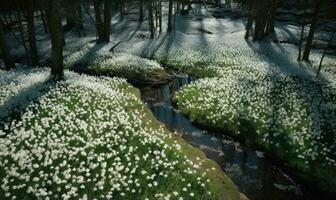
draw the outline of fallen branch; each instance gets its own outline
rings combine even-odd
[[[122,42],[120,41],[113,46],[111,48],[109,51],[110,52],[114,52],[114,49]]]

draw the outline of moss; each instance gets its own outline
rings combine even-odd
[[[159,63],[151,60],[134,55],[125,53],[111,53],[102,48],[104,46],[98,45],[89,44],[78,51],[77,51],[70,56],[65,60],[65,64],[66,68],[73,70],[79,73],[83,73],[91,75],[103,76],[116,77],[121,77],[127,79],[131,83],[135,85],[157,85],[165,83],[172,78],[171,74],[167,73],[165,69],[161,67]]]
[[[77,74],[66,72],[66,79],[57,83],[48,93],[43,95],[28,107],[20,120],[13,122],[15,129],[10,129],[10,133],[6,139],[0,139],[1,152],[0,157],[0,180],[4,191],[0,190],[0,199],[14,198],[21,199],[34,199],[40,195],[35,191],[27,196],[30,187],[46,190],[45,197],[52,199],[58,199],[68,194],[67,186],[75,188],[77,197],[87,195],[88,199],[107,197],[115,185],[122,183],[123,187],[119,190],[113,190],[113,199],[131,199],[160,198],[155,195],[179,195],[188,200],[196,198],[205,200],[232,199],[240,199],[241,196],[229,178],[225,176],[216,163],[207,159],[204,154],[164,128],[154,117],[148,108],[144,106],[140,99],[140,92],[124,80],[101,77],[81,76]],[[22,180],[15,174],[11,173],[11,170],[28,177]],[[60,176],[61,184],[54,179],[48,177],[56,177],[59,173],[65,176]],[[49,159],[50,152],[61,152]],[[105,185],[100,190],[95,190],[101,182]],[[39,178],[41,174],[47,174],[43,179]],[[134,181],[138,182],[139,186],[132,185]],[[28,171],[27,166],[35,166]],[[131,168],[136,171],[130,173]],[[85,180],[83,173],[85,168]],[[23,187],[17,188],[18,184]],[[134,192],[130,190],[137,188]],[[68,172],[69,176],[64,175]]]
[[[215,121],[212,120],[208,117],[218,112],[217,101],[211,102],[212,108],[211,106],[204,109],[205,103],[209,104],[208,100],[203,102],[205,96],[209,95],[207,89],[200,89],[193,85],[179,91],[173,100],[177,107],[195,123],[204,128],[217,132],[224,132],[242,141],[247,142],[264,151],[271,157],[278,162],[279,161],[296,176],[309,187],[330,193],[336,193],[336,172],[334,167],[329,164],[321,157],[311,161],[308,166],[303,159],[298,158],[296,150],[300,148],[288,143],[289,137],[292,133],[292,130],[278,124],[278,130],[283,130],[282,134],[276,137],[272,136],[277,133],[271,130],[262,128],[262,125],[248,120],[232,113],[222,117]],[[303,120],[302,124],[298,125],[300,129],[308,125],[307,121]],[[267,141],[264,140],[262,136],[266,134],[269,135]],[[184,102],[188,102],[191,106],[187,106]],[[328,134],[328,129],[324,131]],[[266,111],[264,114],[269,115]],[[320,145],[321,149],[324,144]],[[311,147],[307,146],[306,149]],[[326,141],[328,144],[330,141]]]
[[[240,194],[237,188],[228,176],[224,174],[219,165],[214,161],[207,158],[203,151],[198,148],[193,147],[193,146],[186,142],[180,137],[178,135],[174,135],[173,140],[167,142],[172,143],[176,141],[181,145],[181,149],[183,153],[190,159],[195,162],[198,162],[197,157],[205,161],[201,167],[201,171],[205,171],[208,169],[215,169],[209,171],[207,175],[210,181],[210,187],[218,198],[222,200],[230,200],[239,199],[244,200],[248,198],[243,195],[244,194]],[[144,108],[145,117],[146,121],[150,122],[150,126],[155,129],[163,126],[163,124],[156,119],[148,108]],[[135,94],[140,99],[140,93],[138,89],[132,88],[130,91]],[[165,127],[166,134],[173,134],[166,128]]]

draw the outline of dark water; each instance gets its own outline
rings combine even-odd
[[[243,146],[229,137],[222,133],[213,134],[195,127],[182,113],[176,111],[172,104],[172,97],[175,91],[179,90],[183,86],[194,80],[190,77],[181,75],[176,77],[173,82],[169,83],[158,88],[142,88],[142,100],[146,103],[158,120],[164,123],[170,130],[177,130],[184,133],[183,138],[193,146],[201,148],[207,155],[211,159],[217,162],[238,187],[241,192],[245,194],[248,198],[258,200],[285,200],[298,199],[302,200],[317,199],[306,191],[302,191],[299,185],[283,172],[264,157],[262,152],[256,151]]]

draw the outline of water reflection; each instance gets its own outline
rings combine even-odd
[[[195,127],[183,114],[174,109],[172,102],[172,95],[183,86],[195,80],[190,77],[181,75],[176,77],[171,83],[162,86],[158,88],[142,88],[142,99],[149,107],[158,120],[164,123],[169,128],[173,130],[177,130],[183,133],[183,138],[191,144],[202,149],[207,155],[211,159],[216,161],[239,188],[241,192],[245,194],[251,199],[263,200],[264,199],[280,200],[297,199],[315,199],[310,195],[302,194],[299,187],[285,174],[278,168],[264,158],[263,153],[245,147],[223,134],[213,134]]]

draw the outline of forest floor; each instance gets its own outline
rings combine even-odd
[[[146,20],[140,25],[137,21],[137,13],[127,15],[125,20],[119,21],[117,13],[113,18],[111,38],[112,43],[95,45],[94,25],[90,17],[86,16],[86,37],[78,38],[74,32],[66,32],[65,66],[75,71],[96,75],[120,76],[132,83],[163,83],[171,78],[170,70],[186,73],[201,79],[182,89],[175,97],[176,105],[194,121],[204,126],[219,130],[224,129],[239,137],[247,138],[265,150],[285,160],[289,166],[300,171],[302,178],[314,182],[323,190],[332,190],[336,184],[335,176],[336,156],[335,141],[336,109],[335,105],[336,85],[335,55],[327,54],[320,76],[316,78],[317,67],[321,56],[321,49],[313,49],[310,57],[311,63],[296,62],[298,49],[296,43],[301,27],[278,21],[276,31],[270,38],[260,42],[252,42],[244,39],[245,22],[243,18],[236,19],[214,16],[213,8],[195,5],[188,16],[176,15],[174,32],[169,34],[164,31],[151,41]],[[82,171],[66,171],[60,159],[66,160],[71,168],[99,169],[88,175],[96,185],[85,185],[74,192],[83,195],[87,188],[95,192],[89,195],[111,195],[110,191],[101,188],[97,185],[104,185],[95,176],[101,173],[113,173],[102,168],[114,168],[121,173],[110,176],[125,177],[122,182],[111,182],[121,187],[115,188],[118,198],[133,197],[131,184],[142,195],[163,195],[167,192],[180,195],[187,199],[198,197],[223,199],[223,195],[228,198],[239,199],[239,193],[231,182],[212,161],[207,160],[202,153],[188,145],[177,137],[169,136],[140,101],[136,90],[125,81],[117,78],[100,78],[66,72],[67,77],[64,82],[53,85],[49,80],[45,69],[20,70],[8,72],[0,71],[6,76],[1,76],[1,108],[0,117],[4,118],[10,114],[20,118],[9,119],[2,126],[2,134],[11,133],[8,137],[13,145],[1,138],[0,144],[4,147],[0,154],[3,169],[0,173],[9,183],[2,183],[8,191],[0,195],[12,195],[15,189],[26,188],[39,195],[55,195],[56,191],[47,194],[42,175],[37,171],[45,171],[46,176],[55,176],[55,166],[59,166],[57,171],[64,169],[60,189],[65,194],[72,195],[72,186],[66,177],[73,176],[80,181],[86,174]],[[39,50],[42,62],[47,65],[50,52],[50,41],[40,25],[37,26]],[[51,143],[57,149],[64,146],[64,151],[49,152],[53,158],[45,161],[43,165],[38,165],[39,157],[47,157],[42,153]],[[14,176],[18,169],[35,172],[24,185],[18,180],[27,180],[27,174],[21,178]],[[320,30],[316,35],[320,47],[325,42],[331,33]],[[105,140],[108,136],[106,130],[117,133],[112,142],[116,143],[120,142],[125,145],[110,146]],[[16,48],[14,52],[17,61],[25,62],[24,48]],[[163,177],[156,177],[145,173],[154,169],[161,171]],[[137,158],[128,156],[134,153],[140,157],[148,156],[148,162],[137,162]],[[110,156],[120,157],[120,162],[103,162]],[[107,150],[114,152],[114,148],[120,149],[115,155],[103,154]],[[137,169],[133,178],[128,179],[131,168]],[[118,41],[122,41],[113,52],[108,52]],[[163,187],[168,185],[177,190],[165,191]],[[63,124],[65,129],[74,131],[62,131],[57,124]],[[193,186],[185,190],[186,180]],[[21,163],[28,163],[30,167],[23,169]],[[142,140],[144,144],[132,144],[136,140]],[[169,181],[164,177],[175,177],[182,177]],[[199,167],[197,157],[205,162]],[[153,164],[156,158],[161,161],[158,166]],[[130,167],[125,165],[129,160],[134,160]],[[85,154],[90,155],[88,160],[82,160]],[[84,130],[90,130],[88,135],[82,135]],[[26,137],[31,135],[32,139],[25,143]],[[14,42],[10,45],[14,48],[18,43]],[[51,133],[50,138],[43,129]],[[176,146],[182,146],[182,150],[177,150]],[[98,98],[101,105],[94,103]],[[88,12],[93,15],[91,7]],[[100,166],[94,164],[99,160]],[[95,127],[89,128],[88,123]],[[86,106],[86,111],[80,106]],[[146,154],[147,150],[153,154]],[[126,166],[130,170],[123,170]],[[212,193],[206,193],[209,189]]]
[[[78,74],[73,72],[66,71],[64,80],[57,82],[51,81],[48,68],[32,69],[23,68],[9,71],[0,71],[1,75],[0,83],[1,113],[3,118],[14,117],[9,122],[1,121],[0,138],[0,166],[1,188],[0,195],[1,199],[10,198],[24,199],[36,197],[55,199],[81,198],[86,199],[100,198],[105,199],[158,199],[162,198],[177,199],[244,199],[231,181],[214,161],[207,159],[202,151],[195,148],[185,142],[178,136],[170,132],[159,123],[141,101],[139,91],[124,80],[119,78],[96,77]]]

